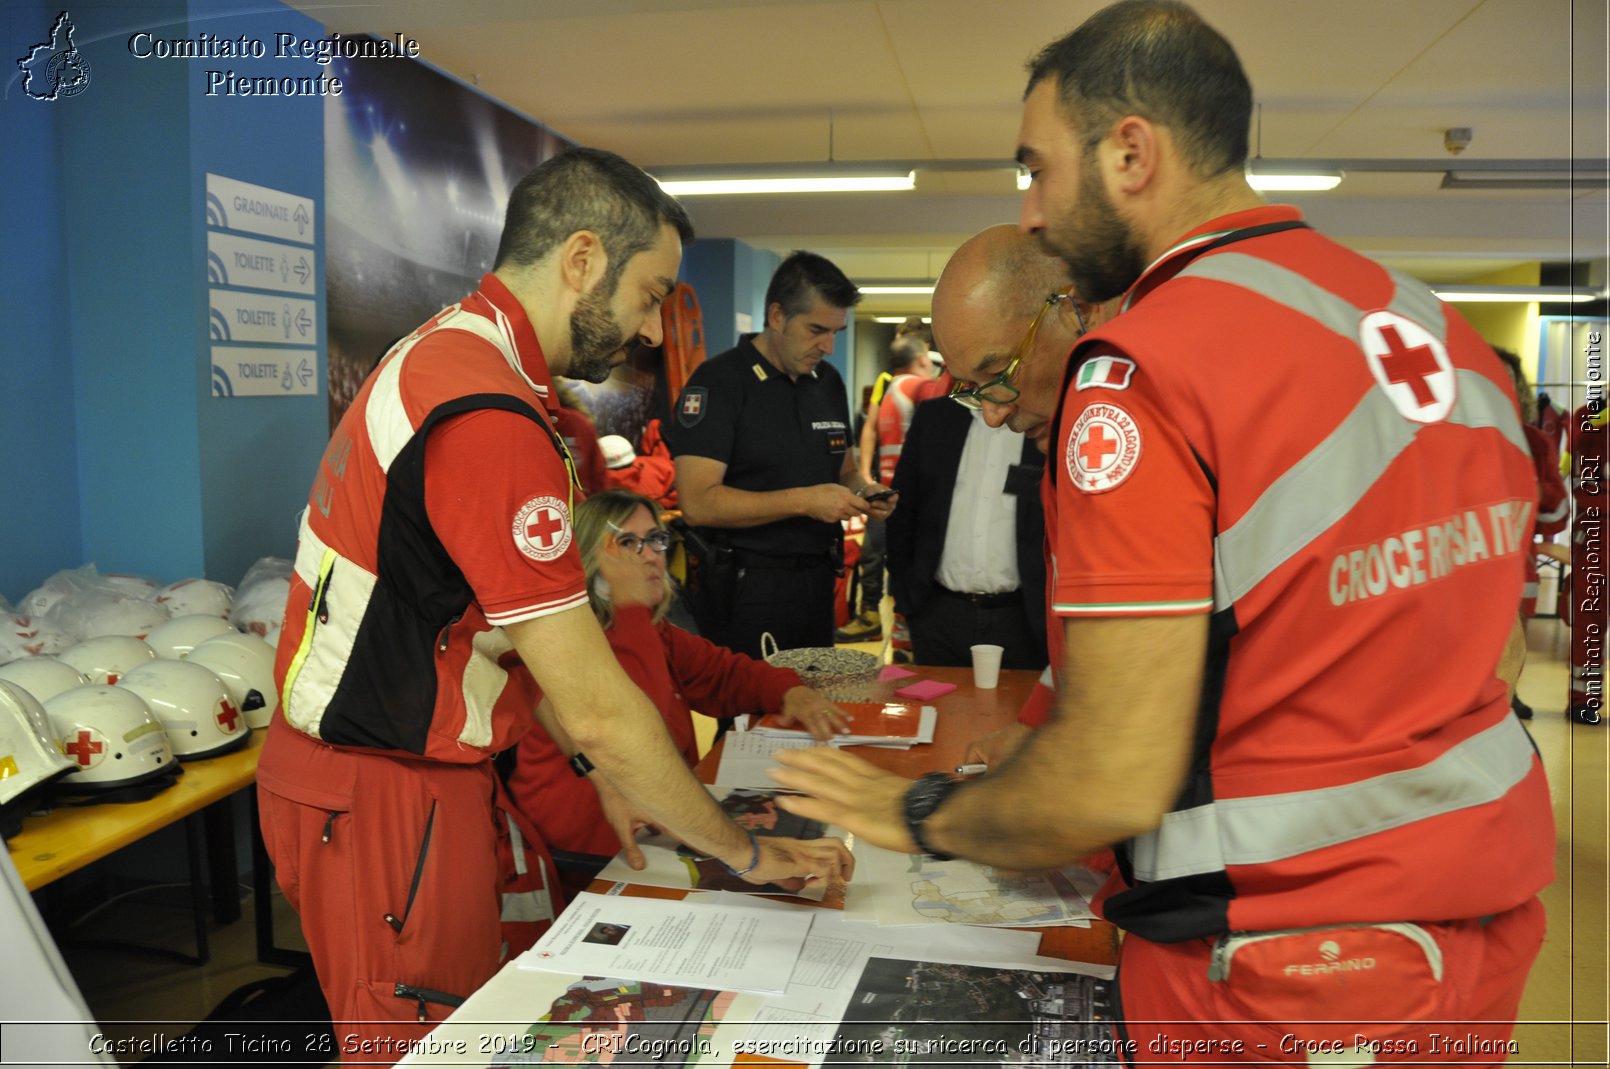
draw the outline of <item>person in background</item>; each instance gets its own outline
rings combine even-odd
[[[661,508],[676,508],[674,464],[667,458],[656,454],[639,455],[625,437],[617,435],[606,435],[599,441],[607,472],[606,484],[609,488],[629,491],[655,500]]]
[[[929,357],[929,346],[918,319],[918,332],[897,333],[890,346],[889,378],[875,411],[870,434],[863,432],[863,443],[870,437],[873,453],[859,457],[860,472],[870,482],[890,485],[915,408],[917,389],[934,377],[934,367]],[[887,535],[886,521],[868,518],[858,563],[860,613],[834,634],[839,643],[882,638],[881,602],[883,598]]]
[[[533,724],[533,708],[586,751],[619,828],[642,816],[754,882],[833,876],[853,864],[839,839],[760,841],[729,819],[686,768],[656,708],[620,669],[587,602],[584,573],[573,543],[574,478],[568,453],[550,421],[557,406],[552,375],[603,381],[634,341],[660,342],[660,303],[673,287],[691,227],[685,211],[645,173],[614,153],[577,148],[542,163],[512,189],[495,264],[474,293],[441,312],[392,348],[333,431],[303,515],[274,675],[282,700],[268,730],[257,771],[262,833],[286,900],[297,910],[336,1029],[365,1051],[401,1053],[493,975],[508,950],[521,950],[501,918],[549,919],[560,902],[540,839],[502,794],[490,757],[514,745]]]
[[[689,587],[700,634],[729,649],[760,657],[762,633],[770,633],[780,648],[833,646],[835,579],[842,567],[842,521],[861,515],[885,519],[895,506],[885,486],[861,478],[851,441],[847,399],[840,375],[826,360],[861,294],[840,269],[821,256],[799,250],[782,261],[767,287],[764,329],[697,367],[680,395],[666,437],[676,462],[678,500],[705,553],[694,552]]]
[[[671,598],[665,560],[672,536],[659,522],[657,505],[645,496],[617,489],[601,491],[576,507],[575,538],[586,578],[588,602],[622,668],[659,710],[673,743],[690,769],[698,759],[692,710],[725,720],[741,714],[778,713],[783,725],[798,724],[824,742],[846,724],[842,712],[802,682],[796,672],[723,649],[664,620]],[[595,790],[571,774],[565,755],[576,747],[536,730],[522,738],[508,786],[514,800],[553,850],[611,857],[624,846],[631,866],[642,866],[642,853],[633,840],[622,843],[604,813]]]
[[[554,424],[572,457],[582,490],[589,495],[609,486],[605,459],[603,455],[591,405],[582,389],[567,379],[556,379],[554,384],[561,406],[555,414]]]
[[[1554,877],[1555,825],[1542,763],[1508,701],[1525,643],[1517,617],[1537,486],[1508,375],[1476,331],[1426,288],[1314,233],[1294,208],[1265,205],[1244,179],[1253,92],[1232,46],[1182,2],[1128,0],[1103,8],[1032,61],[1016,155],[1031,177],[1019,225],[1067,262],[1081,299],[1125,298],[1120,313],[1079,341],[1067,362],[992,354],[974,364],[946,343],[947,367],[989,420],[1046,441],[1052,663],[1058,665],[1056,707],[1001,766],[965,783],[939,772],[910,782],[837,749],[780,752],[781,806],[889,849],[962,857],[1008,869],[1049,869],[1114,843],[1118,866],[1093,905],[1124,932],[1119,964],[1120,1033],[1141,1060],[1315,1063],[1344,1056],[1355,1065],[1421,1059],[1452,1029],[1477,1051],[1473,1063],[1501,1061],[1545,926],[1537,892]]]
[[[1509,371],[1517,396],[1523,429],[1536,476],[1538,495],[1535,537],[1546,541],[1567,528],[1570,516],[1570,500],[1561,471],[1557,447],[1537,425],[1537,400],[1535,391],[1527,379],[1518,354],[1506,348],[1495,348],[1495,352]],[[1526,583],[1523,589],[1521,616],[1523,621],[1534,616],[1537,610],[1539,574],[1535,553],[1526,554]],[[1517,691],[1511,698],[1512,707],[1521,720],[1533,719],[1533,709],[1521,699]]]

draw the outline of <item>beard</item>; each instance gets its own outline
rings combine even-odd
[[[599,294],[600,286],[580,299],[570,318],[572,359],[566,377],[600,384],[608,379],[615,365],[614,357],[627,344],[627,336],[613,316],[609,306],[614,289],[608,294]]]
[[[1126,293],[1146,268],[1144,253],[1131,228],[1118,214],[1100,181],[1095,156],[1091,151],[1082,165],[1078,203],[1051,221],[1041,236],[1042,246],[1068,264],[1077,296],[1088,304],[1099,303]]]

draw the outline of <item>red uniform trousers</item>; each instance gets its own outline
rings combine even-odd
[[[1541,946],[1545,925],[1544,906],[1535,898],[1484,923],[1476,920],[1383,927],[1360,925],[1282,933],[1236,933],[1214,963],[1217,940],[1201,939],[1163,945],[1131,936],[1123,942],[1118,975],[1127,1064],[1280,1063],[1344,1066],[1397,1063],[1439,1063],[1473,1067],[1503,1064],[1528,972]]]
[[[299,734],[277,717],[271,728],[280,751],[259,784],[262,832],[287,902],[297,910],[334,1023],[338,1050],[360,1062],[403,1053],[402,1042],[423,1036],[493,975],[509,955],[527,948],[558,910],[557,880],[540,838],[509,805],[489,761],[461,765],[334,749]]]

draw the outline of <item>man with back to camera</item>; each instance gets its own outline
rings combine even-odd
[[[831,876],[849,863],[841,842],[760,841],[725,817],[677,754],[654,707],[621,671],[589,607],[571,529],[572,465],[550,423],[557,405],[552,374],[602,382],[635,339],[659,344],[661,302],[673,286],[691,226],[684,210],[641,170],[611,153],[578,148],[545,162],[519,182],[511,196],[497,262],[476,291],[401,340],[367,381],[333,435],[304,515],[275,673],[284,701],[270,728],[258,772],[263,834],[288,901],[297,909],[338,1031],[362,1041],[365,1055],[398,1053],[487,980],[500,964],[500,911],[551,910],[551,880],[534,901],[508,902],[506,872],[536,863],[520,858],[500,873],[499,846],[531,839],[529,826],[502,831],[490,755],[515,743],[537,715],[571,740],[575,773],[590,777],[624,837],[637,813],[752,881]]]
[[[890,486],[916,408],[918,387],[932,379],[935,372],[927,340],[918,332],[897,333],[890,345],[889,378],[875,404],[869,406],[867,426],[863,429],[858,469],[865,482],[875,481]],[[884,589],[884,572],[887,561],[887,523],[868,518],[857,568],[860,591],[860,612],[834,635],[838,643],[881,639],[882,635],[881,605]]]
[[[1056,709],[998,770],[965,785],[940,776],[909,783],[839,752],[783,754],[779,781],[816,797],[782,804],[893,848],[957,854],[1009,868],[1051,867],[1113,842],[1120,862],[1097,907],[1128,932],[1119,958],[1124,1040],[1149,1060],[1189,1039],[1209,1045],[1166,1057],[1295,1061],[1333,1053],[1352,1065],[1436,1056],[1433,1035],[1457,1032],[1473,1065],[1502,1061],[1545,920],[1535,893],[1553,877],[1554,827],[1542,766],[1508,703],[1523,646],[1516,619],[1536,491],[1508,377],[1480,336],[1424,288],[1314,234],[1291,208],[1265,206],[1243,181],[1252,93],[1233,49],[1187,7],[1162,0],[1108,6],[1032,63],[1017,155],[1033,176],[1020,224],[1068,262],[1087,300],[1126,294],[1121,314],[1082,340],[1050,390],[1040,369],[946,361],[992,419],[1050,441],[1045,498],[1054,568],[1052,654],[1062,666]]]
[[[826,359],[861,294],[833,263],[811,252],[795,251],[779,265],[767,288],[764,330],[697,367],[681,394],[665,434],[677,467],[677,490],[686,520],[729,573],[695,591],[693,610],[702,636],[730,649],[760,658],[762,633],[770,632],[780,648],[827,647],[834,644],[834,582],[842,561],[842,521],[860,514],[884,520],[894,508],[894,498],[870,499],[888,488],[861,478],[851,443],[847,398],[841,377]],[[708,557],[695,570],[710,569]]]

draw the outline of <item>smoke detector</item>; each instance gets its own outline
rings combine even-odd
[[[1457,155],[1463,152],[1470,144],[1473,138],[1473,129],[1469,127],[1454,127],[1445,130],[1443,142],[1445,147],[1450,154]]]

